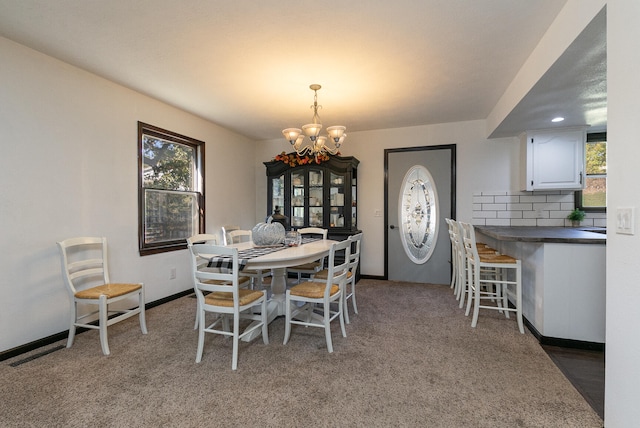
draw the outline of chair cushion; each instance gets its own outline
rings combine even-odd
[[[499,254],[487,255],[483,254],[479,254],[480,262],[491,263],[514,264],[516,265],[517,259],[507,255]]]
[[[320,299],[324,297],[324,294],[326,283],[316,282],[306,282],[293,286],[290,290],[290,294],[308,298],[315,298]],[[333,295],[339,291],[339,285],[333,284],[330,291],[330,295]]]
[[[314,275],[314,279],[327,279],[328,273],[328,269],[325,269],[321,271]],[[353,272],[349,271],[347,273],[347,279],[351,278],[352,277],[352,273]]]
[[[477,250],[478,254],[496,254],[497,251],[489,247],[477,247]]]
[[[316,270],[320,268],[320,263],[318,262],[312,262],[304,264],[303,264],[288,268],[287,269],[291,271],[303,270],[306,271],[312,271]]]
[[[205,284],[220,285],[227,285],[231,286],[232,285],[232,281],[226,280],[219,280],[209,279],[211,280],[206,280],[201,282]],[[238,282],[240,286],[250,281],[250,277],[238,277]]]
[[[233,292],[213,292],[205,296],[205,304],[216,306],[233,307]],[[258,291],[246,289],[239,289],[239,304],[241,307],[257,300],[264,295],[261,291]]]
[[[97,286],[76,292],[75,297],[82,299],[99,299],[101,295],[105,295],[108,298],[112,298],[124,295],[133,292],[142,288],[142,285],[138,283],[111,283]]]

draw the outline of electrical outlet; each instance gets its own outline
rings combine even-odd
[[[374,217],[382,217],[382,211],[378,209],[377,208],[374,212]]]
[[[176,276],[177,272],[175,267],[171,267],[173,268],[170,268],[170,272],[169,279],[171,280],[176,279]]]

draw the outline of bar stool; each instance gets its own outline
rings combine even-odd
[[[445,218],[448,228],[452,249],[452,256],[451,260],[452,266],[452,277],[450,286],[453,290],[454,294],[458,300],[460,299],[461,289],[466,288],[462,285],[465,280],[465,272],[464,249],[462,243],[458,225],[456,220]]]
[[[454,232],[454,239],[456,243],[458,254],[458,263],[459,267],[457,280],[456,295],[457,300],[459,300],[459,307],[463,309],[468,293],[469,295],[469,283],[468,278],[470,277],[467,273],[469,266],[466,255],[464,241],[465,231],[460,223],[454,220],[451,220],[455,227]],[[499,252],[485,244],[476,242],[476,249],[479,254],[488,255],[494,255]],[[484,287],[488,286],[486,283]]]
[[[521,260],[500,253],[482,253],[477,246],[474,227],[470,224],[459,222],[464,231],[463,238],[467,267],[468,298],[467,302],[466,315],[469,316],[472,300],[474,308],[471,326],[476,327],[480,308],[485,309],[497,310],[504,313],[506,318],[510,318],[509,313],[515,312],[520,333],[524,334],[522,315],[522,275]],[[483,305],[482,300],[494,300],[497,305]],[[509,307],[509,297],[511,297],[514,308]]]

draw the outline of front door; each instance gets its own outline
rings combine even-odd
[[[455,218],[455,145],[443,145],[398,149],[385,149],[385,276],[388,280],[439,284],[450,284],[451,276],[451,245],[445,218]],[[399,212],[399,204],[403,208]]]

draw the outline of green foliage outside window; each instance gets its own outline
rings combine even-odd
[[[576,192],[576,207],[592,211],[605,211],[606,205],[607,169],[607,148],[606,133],[588,134],[585,147],[586,163],[586,169],[585,186],[582,192]]]

